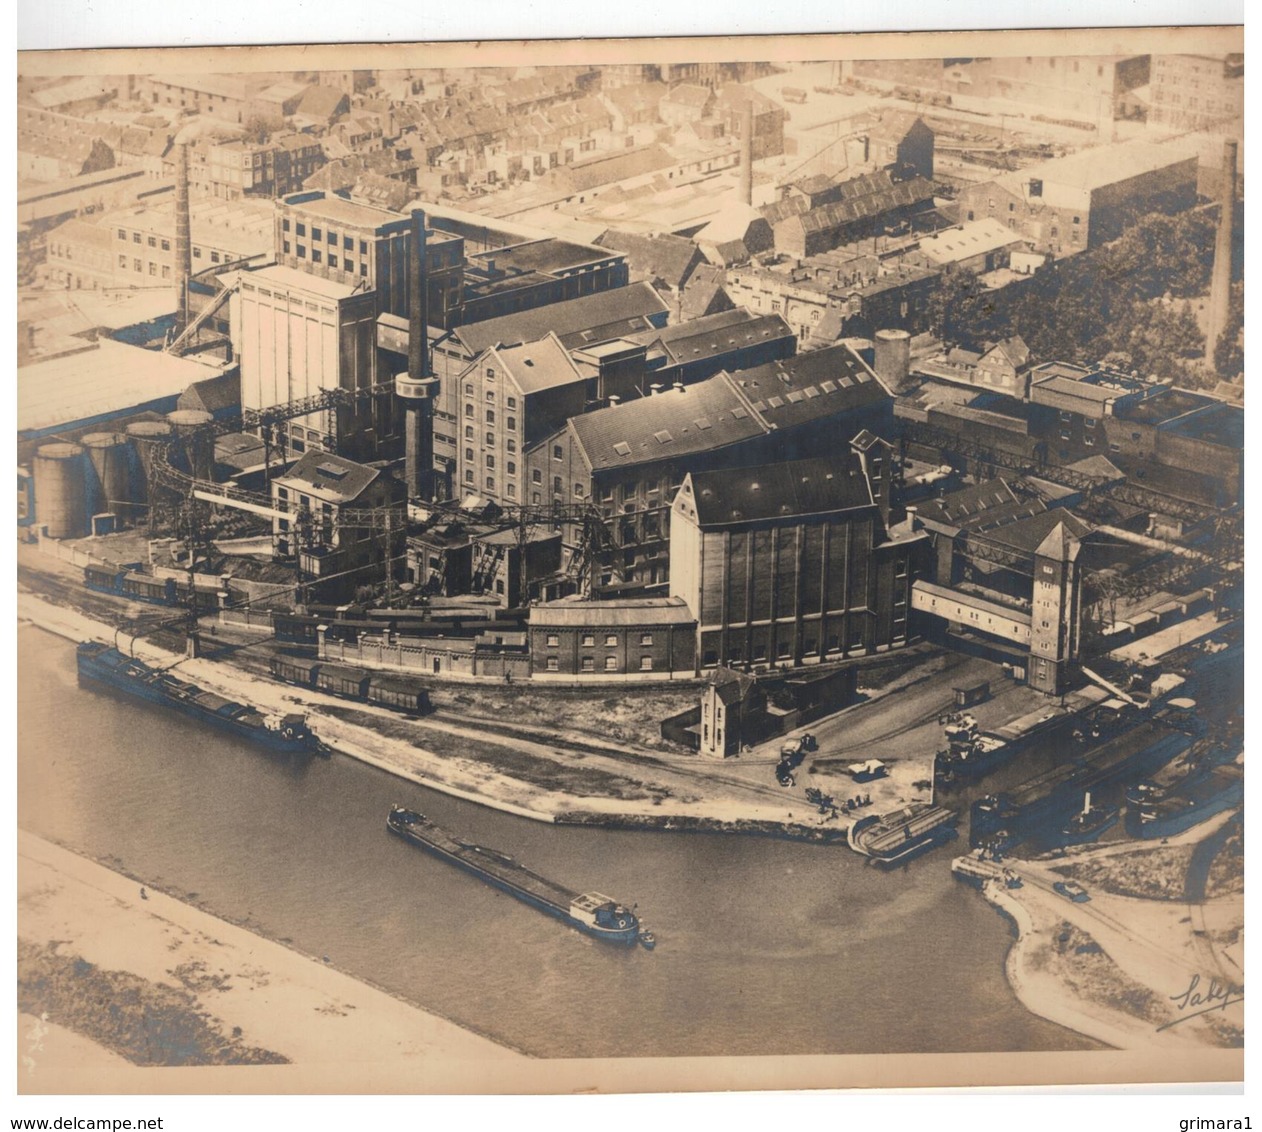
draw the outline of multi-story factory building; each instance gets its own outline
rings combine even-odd
[[[686,474],[764,462],[826,455],[863,430],[889,436],[893,418],[889,391],[848,346],[840,345],[676,388],[571,418],[563,430],[534,446],[527,455],[532,503],[591,501],[605,519],[612,545],[600,579],[607,584],[663,585],[669,577],[671,504]]]
[[[964,187],[959,193],[959,209],[962,222],[993,217],[1029,241],[1036,250],[1066,256],[1114,239],[1141,215],[1151,212],[1176,213],[1196,203],[1197,157],[1174,146],[1132,141],[1120,144],[1101,146],[1004,174],[992,180]]]
[[[917,554],[928,545],[924,535],[905,526],[889,531],[858,455],[849,454],[829,459],[812,459],[686,475],[672,507],[670,593],[683,599],[698,618],[700,666],[762,664],[794,666],[887,650],[908,643],[911,590]]]

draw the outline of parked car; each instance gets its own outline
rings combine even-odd
[[[1080,885],[1074,882],[1063,881],[1053,884],[1053,890],[1063,897],[1075,903],[1087,902],[1091,899],[1086,890]]]

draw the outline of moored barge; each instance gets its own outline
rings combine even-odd
[[[269,716],[251,706],[229,700],[192,683],[171,672],[156,669],[133,657],[126,656],[116,648],[96,642],[83,642],[76,649],[77,668],[80,681],[98,685],[178,712],[238,737],[282,753],[316,752],[323,749],[308,727],[304,716],[295,713],[277,717]]]
[[[1126,793],[1127,810],[1126,827],[1129,835],[1142,839],[1152,839],[1172,836],[1239,804],[1243,799],[1243,774],[1239,755],[1234,761],[1224,748],[1199,743],[1192,751],[1168,765],[1151,778],[1129,788]]]
[[[592,937],[611,943],[630,946],[638,942],[650,950],[655,944],[655,938],[642,925],[632,910],[597,892],[578,893],[534,873],[506,854],[463,841],[442,829],[420,813],[393,805],[387,820],[387,827],[390,832],[436,857],[465,871],[490,885]]]
[[[908,806],[884,815],[874,815],[857,821],[848,830],[848,843],[853,850],[869,858],[880,867],[893,867],[904,863],[957,836],[955,825],[957,816],[954,811],[932,804]]]

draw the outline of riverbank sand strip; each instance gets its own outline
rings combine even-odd
[[[139,883],[24,831],[18,831],[18,937],[41,946],[60,940],[60,950],[107,970],[127,971],[150,982],[181,986],[173,968],[204,970],[206,989],[197,991],[199,1007],[218,1021],[226,1032],[239,1026],[244,1042],[283,1054],[308,1084],[313,1070],[336,1069],[342,1079],[358,1062],[375,1070],[383,1064],[418,1068],[430,1060],[490,1061],[518,1058],[517,1054],[305,956],[151,889],[142,900]],[[81,1035],[65,1037],[54,1029],[32,1043],[33,1020],[19,1031],[19,1088],[27,1092],[64,1089],[67,1071],[118,1067],[120,1061],[106,1050],[87,1058]]]
[[[303,711],[311,715],[315,733],[339,751],[435,790],[520,816],[547,822],[570,812],[658,819],[687,818],[717,823],[760,822],[805,826],[808,832],[822,823],[810,805],[775,788],[769,773],[762,784],[721,780],[726,772],[711,765],[659,766],[652,760],[642,764],[589,752],[579,756],[548,744],[521,738],[503,740],[452,721],[430,719],[410,729],[406,737],[388,734],[402,726],[396,713],[367,704],[352,705],[319,692],[267,680],[209,659],[186,660],[143,639],[118,633],[118,646],[150,664],[167,665],[180,661],[180,671],[205,688],[271,712]],[[75,642],[92,639],[113,643],[116,635],[112,627],[28,593],[18,594],[18,617]],[[505,746],[538,762],[543,781],[533,781],[498,770],[490,758],[443,756],[423,745],[437,731],[460,737],[463,741]],[[637,797],[603,796],[597,784],[572,793],[549,782],[558,766],[567,776],[585,773],[615,777]],[[352,712],[372,727],[337,717]]]

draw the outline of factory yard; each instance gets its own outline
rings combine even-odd
[[[940,744],[939,716],[951,707],[954,685],[999,674],[996,664],[932,651],[875,666],[879,688],[865,688],[861,672],[862,701],[784,738],[809,730],[820,740],[790,788],[778,786],[774,773],[782,738],[722,761],[706,759],[660,739],[659,718],[695,703],[699,688],[578,691],[467,684],[434,689],[435,712],[419,720],[367,704],[358,705],[267,678],[265,651],[207,637],[208,652],[221,648],[218,659],[179,660],[179,670],[201,685],[274,712],[306,711],[318,736],[334,749],[443,791],[537,819],[681,828],[753,829],[814,838],[842,837],[850,821],[843,802],[859,789],[843,769],[849,762],[878,757],[889,764],[890,776],[861,786],[872,801],[852,816],[886,812],[912,802],[928,801],[934,756]],[[74,582],[75,568],[21,547],[20,616],[71,639],[112,639],[114,625],[131,632],[133,615],[150,612],[85,590]],[[136,655],[163,664],[178,660],[179,632],[166,627],[136,640]],[[982,712],[1008,718],[1026,709],[1027,689],[997,685],[997,694]],[[842,802],[841,812],[821,812],[802,795],[812,785]]]

